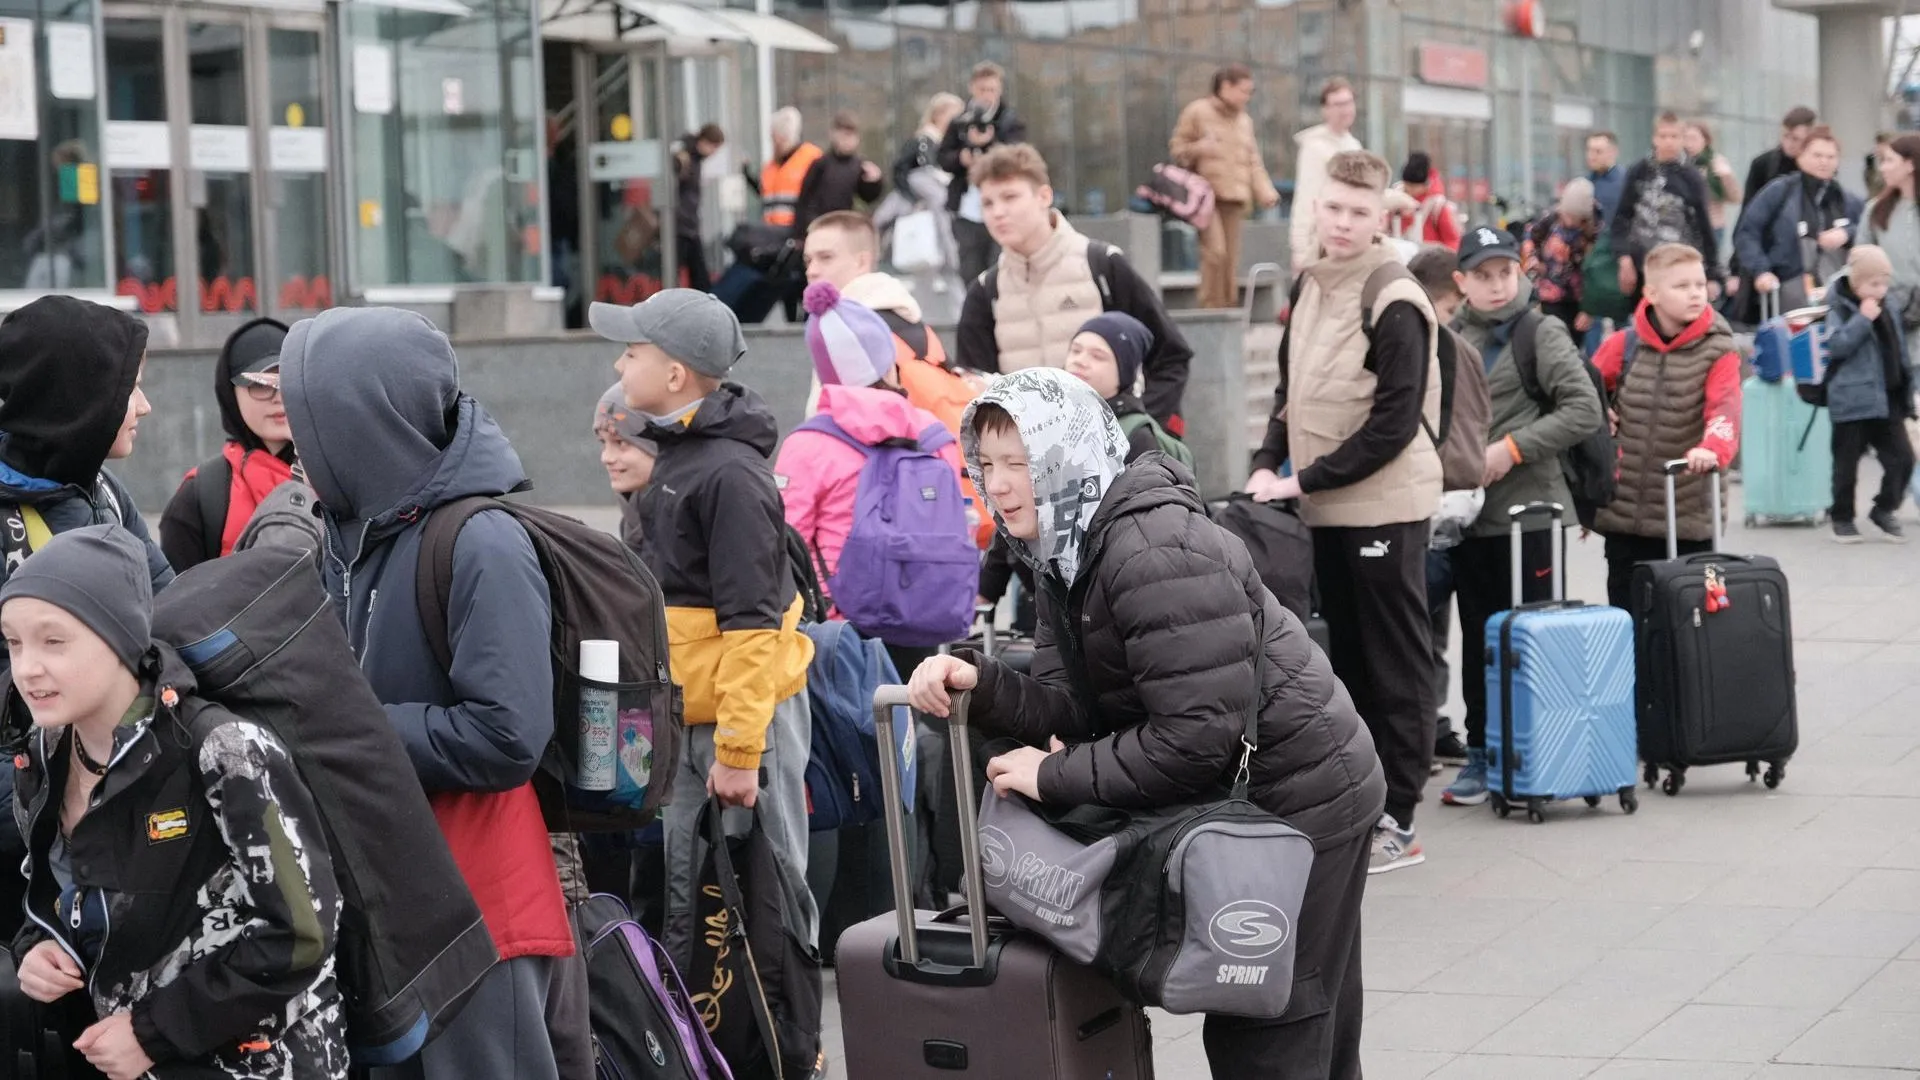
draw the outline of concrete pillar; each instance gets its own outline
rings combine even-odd
[[[1884,19],[1898,14],[1897,5],[1883,0],[1775,0],[1775,7],[1812,14],[1818,19],[1820,99],[1817,108],[1822,122],[1834,129],[1842,148],[1841,182],[1848,189],[1864,196],[1865,188],[1860,162],[1871,149],[1876,131],[1891,127],[1886,100],[1886,45]]]

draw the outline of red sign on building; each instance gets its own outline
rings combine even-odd
[[[1473,89],[1485,89],[1489,84],[1489,66],[1487,52],[1473,47],[1435,43],[1422,43],[1419,48],[1418,74],[1422,81],[1433,85],[1452,86]]]

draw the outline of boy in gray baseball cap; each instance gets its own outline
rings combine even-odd
[[[789,928],[802,941],[815,941],[818,914],[804,882],[808,845],[805,782],[811,721],[805,684],[812,643],[798,627],[803,605],[789,570],[784,509],[770,462],[779,434],[773,413],[755,392],[726,378],[746,349],[737,319],[719,300],[694,290],[672,289],[630,307],[596,303],[590,308],[589,323],[602,336],[627,346],[615,364],[626,405],[646,418],[634,433],[659,445],[651,483],[631,498],[638,529],[624,531],[662,586],[672,632],[671,663],[684,692],[689,768],[680,771],[678,787],[664,813],[669,893],[666,945],[679,957],[691,942],[695,827],[709,791],[729,807],[755,807],[792,887],[784,890]],[[782,1039],[783,1054],[818,1062],[817,1044],[790,1050]]]

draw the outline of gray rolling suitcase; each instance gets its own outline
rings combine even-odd
[[[1144,1011],[1124,1000],[1112,984],[1091,969],[1071,963],[1042,940],[986,917],[974,797],[963,791],[958,803],[965,862],[966,907],[942,913],[911,909],[899,783],[899,744],[891,714],[908,700],[904,686],[881,687],[875,697],[886,833],[892,857],[895,911],[850,927],[839,940],[837,981],[848,1080],[946,1080],[957,1075],[1030,1080],[1149,1080],[1153,1076],[1151,1040]],[[962,737],[951,739],[953,776],[974,776],[970,743]],[[968,694],[954,694],[953,728],[964,733]]]

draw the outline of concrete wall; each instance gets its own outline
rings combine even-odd
[[[536,485],[530,497],[547,505],[592,505],[609,499],[589,430],[594,403],[616,379],[612,366],[619,348],[593,336],[576,334],[543,339],[457,343],[463,387],[491,410],[513,441]],[[214,353],[207,351],[154,351],[146,368],[145,387],[155,412],[142,423],[136,456],[115,466],[144,512],[157,513],[172,495],[184,471],[217,452],[222,436],[212,392]],[[1243,478],[1247,457],[1242,326],[1238,312],[1194,312],[1176,316],[1196,352],[1184,406],[1190,441],[1200,461],[1203,490],[1211,494],[1229,490]],[[767,399],[784,432],[801,423],[812,370],[799,329],[749,327],[748,351],[735,376]]]

